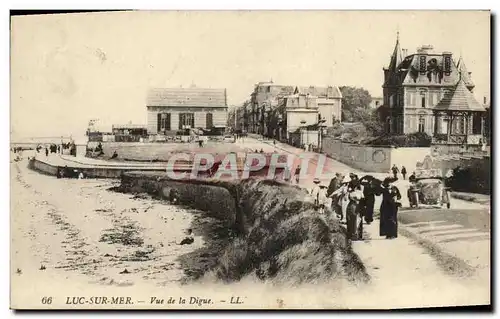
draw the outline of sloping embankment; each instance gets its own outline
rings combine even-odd
[[[368,276],[363,265],[346,240],[345,229],[335,220],[330,220],[316,213],[304,190],[289,185],[271,181],[250,179],[236,182],[226,181],[194,180],[174,181],[153,172],[131,172],[123,174],[120,191],[137,193],[144,192],[163,198],[177,201],[195,208],[211,212],[212,216],[223,220],[234,229],[237,236],[228,242],[226,247],[218,253],[216,265],[205,271],[211,271],[221,280],[228,282],[239,280],[248,275],[254,275],[263,280],[285,281],[290,283],[323,282],[333,279],[368,280]]]

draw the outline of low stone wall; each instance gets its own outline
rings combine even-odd
[[[117,179],[121,177],[124,173],[133,170],[129,168],[98,167],[83,167],[80,165],[75,164],[75,168],[82,172],[86,178],[110,178]],[[57,176],[58,169],[62,169],[63,167],[46,163],[35,158],[30,160],[29,167],[32,169],[44,174],[53,176]],[[149,169],[145,168],[140,171],[151,172],[164,172],[164,169],[154,168]],[[74,168],[68,165],[68,168]]]
[[[56,176],[57,174],[57,170],[58,170],[57,166],[53,166],[43,162],[35,159],[30,159],[29,165],[29,169],[30,168],[44,174],[49,175]]]
[[[409,174],[415,169],[418,161],[422,161],[425,156],[430,154],[430,148],[407,148],[379,147],[346,143],[326,136],[323,140],[323,152],[330,157],[357,169],[368,172],[389,173],[391,168],[394,164],[400,169],[405,166]]]
[[[322,146],[323,152],[334,159],[360,170],[368,172],[388,172],[391,166],[390,158],[391,148],[381,147],[372,147],[361,145],[349,144],[333,138],[325,137]]]
[[[134,192],[138,193],[145,192],[156,197],[172,201],[175,199],[178,202],[200,210],[209,211],[217,217],[228,221],[236,227],[242,225],[237,225],[236,216],[237,209],[235,201],[237,194],[235,184],[229,181],[194,180],[186,181],[179,181],[168,179],[166,175],[153,172],[140,172],[136,171],[124,173],[121,178],[121,189],[125,192]]]

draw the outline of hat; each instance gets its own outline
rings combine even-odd
[[[318,184],[320,183],[320,180],[317,178],[316,177],[313,181],[313,183]]]
[[[346,177],[345,175],[342,181],[342,183],[348,183],[352,180],[351,179],[350,177],[346,175]]]
[[[396,179],[398,178],[391,177],[387,177],[383,180],[383,184],[386,185],[390,184],[398,180]]]

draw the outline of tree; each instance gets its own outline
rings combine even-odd
[[[230,128],[236,129],[235,124],[236,110],[236,106],[228,111],[227,120],[227,127],[232,127]]]
[[[351,122],[355,121],[355,113],[361,109],[366,110],[370,108],[370,104],[372,100],[370,93],[366,90],[362,88],[353,87],[349,86],[343,86],[339,88],[342,94],[342,121]]]

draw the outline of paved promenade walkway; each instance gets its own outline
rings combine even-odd
[[[468,304],[475,302],[479,304],[489,301],[490,283],[489,271],[490,267],[489,253],[490,243],[489,220],[485,227],[478,229],[471,225],[463,225],[457,219],[457,211],[437,208],[433,210],[424,210],[418,213],[400,213],[400,217],[409,224],[406,228],[402,222],[399,227],[407,230],[402,232],[396,240],[387,240],[379,235],[379,219],[375,220],[372,224],[364,226],[364,235],[365,241],[353,242],[353,249],[360,256],[372,278],[372,284],[377,291],[383,285],[388,294],[382,297],[381,304],[386,303],[392,298],[403,307],[408,306],[408,293],[413,294],[414,298],[422,300],[422,305],[434,306],[431,296],[437,297],[443,294],[450,294],[450,304]],[[261,140],[249,137],[243,143],[265,151],[284,151],[293,154],[302,154],[319,155],[289,145],[269,140]],[[476,220],[479,225],[484,218],[485,206],[453,198],[451,202],[452,206],[463,210],[470,216],[464,220]],[[360,176],[369,174],[382,179],[390,174],[360,171],[327,157],[326,170],[346,174],[353,172]],[[402,203],[405,208],[409,206],[406,194],[409,185],[409,181],[401,180],[395,183],[402,193],[403,197]],[[464,272],[454,271],[461,268],[460,262],[465,262],[474,272],[470,277]],[[311,189],[313,176],[299,183],[301,187]],[[381,200],[380,196],[376,197],[375,210],[379,210]],[[327,186],[329,181],[322,180]],[[466,296],[471,299],[462,298]]]

